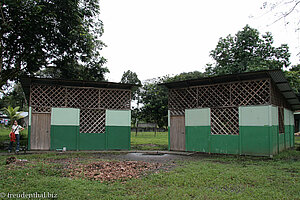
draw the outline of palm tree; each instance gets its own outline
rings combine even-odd
[[[10,120],[11,126],[15,120],[19,120],[20,119],[24,117],[20,115],[22,113],[18,113],[18,110],[21,108],[18,106],[14,108],[10,106],[7,106],[9,107],[3,109],[4,111],[8,116]]]

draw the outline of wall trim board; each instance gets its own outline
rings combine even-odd
[[[31,117],[32,111],[32,109],[30,105],[29,108],[29,114],[28,112],[29,116],[29,119],[28,126],[31,126],[31,121],[32,115]]]

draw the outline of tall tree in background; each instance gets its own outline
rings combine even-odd
[[[123,73],[121,80],[121,83],[132,84],[141,85],[141,82],[138,77],[136,73],[129,70],[127,70],[127,71]],[[137,100],[139,91],[139,87],[137,86],[138,87],[134,87],[132,91],[132,100]]]
[[[156,127],[162,128],[167,126],[168,114],[168,97],[167,88],[157,85],[162,82],[163,82],[163,79],[159,79],[159,80],[152,83],[148,83],[144,84],[143,89],[141,94],[142,102],[144,106],[141,109],[141,116],[144,121],[154,123],[156,124],[155,129],[155,136],[156,134]]]
[[[258,30],[252,28],[247,25],[240,31],[234,36],[229,35],[225,38],[220,38],[220,39],[215,49],[211,51],[210,56],[216,61],[215,65],[206,68],[206,73],[209,75],[218,75],[238,73],[261,70],[274,69],[282,69],[289,66],[289,59],[290,55],[288,46],[286,44],[282,44],[280,47],[273,47],[273,38],[271,33],[267,33],[261,37],[260,36]]]
[[[293,89],[295,93],[299,94],[300,92],[300,64],[292,66],[291,67],[289,70],[290,71],[285,71],[285,75],[287,79],[288,80],[290,85]]]
[[[142,102],[144,106],[141,109],[141,119],[147,122],[154,123],[160,128],[167,127],[168,125],[168,89],[165,87],[157,84],[175,81],[182,81],[192,79],[202,78],[205,74],[198,71],[193,72],[184,72],[173,77],[166,76],[161,78],[154,79],[144,84],[143,89],[141,93]]]
[[[19,107],[20,110],[24,111],[28,111],[28,106],[26,102],[24,93],[22,87],[20,83],[18,83],[13,86],[12,90],[6,93],[3,93],[3,95],[0,99],[0,108],[12,106],[10,107]]]
[[[132,100],[135,100],[136,102],[137,107],[133,108],[135,107],[132,108],[131,120],[132,124],[134,124],[136,128],[136,134],[137,136],[138,122],[138,121],[140,117],[140,89],[138,85],[137,87],[133,87],[132,92],[132,96],[131,94]],[[121,79],[121,83],[132,84],[141,85],[141,82],[138,77],[136,73],[129,70],[125,71],[127,72],[124,72]]]
[[[172,77],[165,77],[164,82],[181,81],[187,80],[194,79],[202,78],[206,76],[206,74],[202,72],[198,71],[194,71],[192,72],[184,72],[180,74],[176,75]]]
[[[104,80],[104,74],[109,71],[101,66],[107,61],[100,55],[100,50],[104,45],[99,39],[103,32],[103,23],[98,19],[99,9],[98,0],[92,0],[88,1],[80,0],[66,0],[62,1],[52,0],[4,0],[0,2],[0,73],[1,77],[0,88],[10,80],[16,80],[19,75],[37,75],[51,77],[55,76],[60,78],[75,79]]]

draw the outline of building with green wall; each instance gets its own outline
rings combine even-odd
[[[169,112],[168,116],[169,138],[169,150],[193,151],[210,153],[273,156],[283,150],[294,146],[294,120],[293,111],[300,108],[300,104],[299,100],[290,87],[281,70],[270,70],[264,71],[227,75],[184,81],[173,82],[162,84],[169,89]]]
[[[106,82],[75,81],[51,79],[22,78],[21,83],[29,105],[29,122],[28,149],[33,150],[53,150],[66,148],[68,150],[101,150],[130,149],[131,115],[130,107],[131,101],[131,88],[135,85]]]

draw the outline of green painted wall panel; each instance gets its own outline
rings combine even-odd
[[[272,150],[270,142],[270,132],[271,127],[267,126],[256,127],[252,126],[244,126],[240,127],[241,147],[241,153],[247,155],[270,155],[272,154]]]
[[[129,126],[106,126],[107,142],[107,149],[130,149],[130,139],[131,127]]]
[[[52,150],[61,149],[65,146],[67,150],[77,150],[77,139],[79,132],[79,126],[63,126],[51,125],[51,130],[50,149]]]
[[[290,134],[291,140],[291,147],[294,147],[295,145],[295,138],[294,131],[295,133],[294,125],[292,125],[290,126],[291,132],[291,136]]]
[[[285,148],[290,148],[291,146],[291,140],[290,142],[291,136],[290,138],[291,133],[290,126],[289,125],[285,125]]]
[[[204,108],[202,109],[186,109],[185,112],[185,126],[210,126],[210,109],[208,108]]]
[[[80,133],[79,136],[79,149],[82,150],[105,150],[106,148],[106,135],[103,133]]]
[[[278,145],[279,143],[278,147],[279,145],[279,152],[285,149],[285,134],[279,134],[279,140]]]
[[[51,125],[62,125],[75,126],[79,126],[80,110],[75,108],[52,108],[51,113]]]
[[[32,149],[30,148],[31,146],[30,142],[31,134],[31,125],[28,125],[28,142],[27,140],[28,150]]]
[[[271,155],[279,154],[278,153],[278,135],[279,133],[278,126],[271,126],[270,129],[270,149]]]
[[[209,152],[209,137],[211,130],[210,126],[187,126],[185,127],[186,133],[186,150],[188,151],[192,151]]]
[[[106,126],[131,126],[131,111],[129,110],[106,110]]]
[[[261,126],[270,125],[269,112],[271,108],[271,106],[241,106],[243,107],[239,107],[239,126]]]
[[[210,146],[209,144],[210,152],[213,153],[232,154],[239,154],[239,148],[240,150],[239,144],[240,142],[239,135],[210,135]]]

